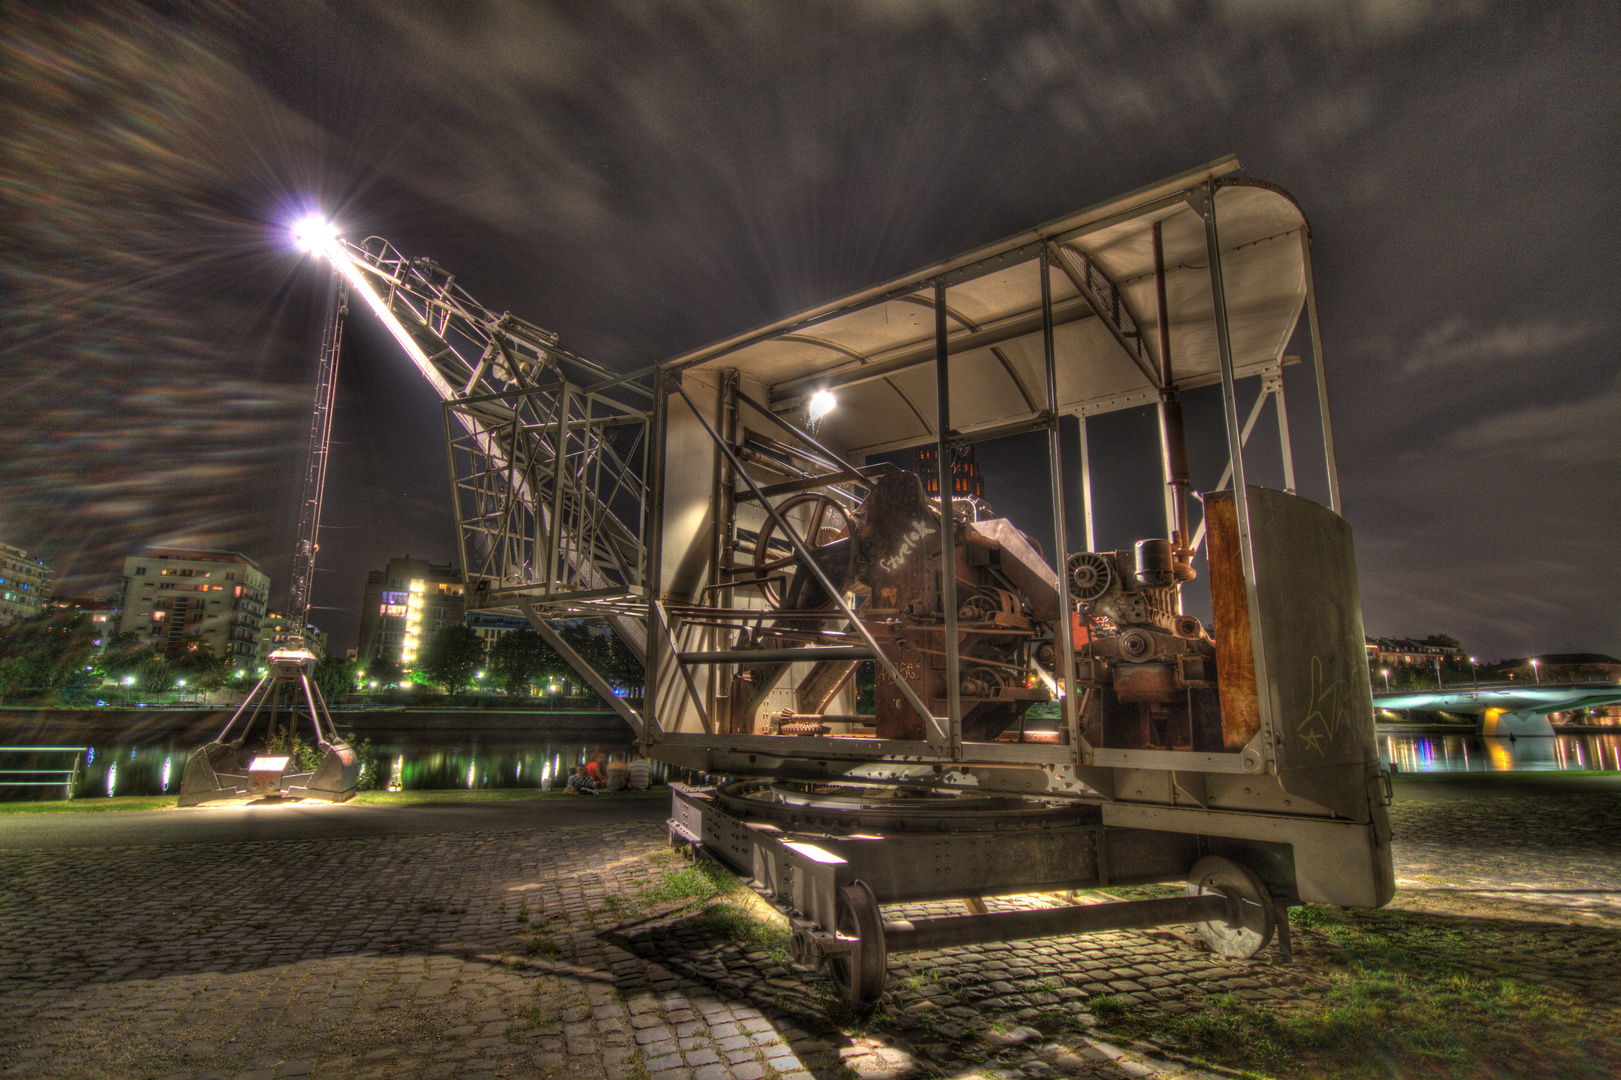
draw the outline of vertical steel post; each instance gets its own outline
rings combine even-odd
[[[551,515],[551,535],[548,540],[548,594],[564,588],[562,560],[563,508],[563,490],[569,437],[568,418],[570,407],[570,387],[566,381],[561,381],[556,398],[557,423],[554,441],[553,485]],[[575,552],[577,558],[588,557],[588,553]]]
[[[453,402],[445,401],[442,405],[442,411],[453,514],[456,524],[456,539],[464,583],[471,584],[469,580],[472,564],[468,557],[466,538],[465,517],[463,511],[463,487],[458,476],[455,459],[456,449],[451,420],[454,407]],[[475,487],[474,498],[481,498],[481,493]]]
[[[1158,411],[1162,456],[1162,472],[1168,495],[1167,508],[1167,529],[1175,543],[1179,562],[1191,559],[1187,503],[1190,480],[1183,413],[1175,385],[1171,353],[1161,224],[1156,220],[1151,229],[1157,309],[1160,381]]]
[[[1295,494],[1297,490],[1286,406],[1283,385],[1283,375],[1280,367],[1273,393],[1279,429],[1280,445],[1284,474],[1285,490],[1291,494]]]
[[[949,751],[954,758],[961,757],[961,700],[957,595],[955,573],[955,527],[953,489],[954,479],[948,444],[950,420],[949,366],[946,291],[943,281],[936,279],[934,290],[937,396],[937,471],[940,491],[941,529],[940,569],[942,605],[944,609],[944,629],[945,677],[947,685],[947,730],[950,744]]]
[[[1067,568],[1068,546],[1059,422],[1054,326],[1048,245],[1041,247],[1040,264],[1045,386],[1048,416],[1048,449],[1054,522],[1055,566],[1058,575],[1059,625],[1057,629],[1058,654],[1055,658],[1056,664],[1062,665],[1063,715],[1073,753],[1080,764],[1081,743],[1079,719],[1074,682],[1075,669],[1073,625],[1067,587]]]
[[[1078,415],[1081,476],[1081,488],[1085,534],[1086,550],[1096,551],[1093,496],[1092,491],[1088,435],[1086,414],[1082,413]]]
[[[1271,731],[1271,697],[1259,606],[1241,428],[1238,418],[1234,366],[1226,306],[1215,198],[1217,187],[1214,181],[1208,181],[1193,198],[1193,205],[1204,220],[1215,326],[1221,368],[1223,408],[1233,474],[1236,521],[1249,618],[1262,734]]]
[[[1339,481],[1321,344],[1321,335],[1315,293],[1309,226],[1303,224],[1300,230],[1309,332],[1311,341],[1312,355],[1329,489],[1330,507],[1336,514],[1342,514]]]
[[[729,460],[721,453],[718,443],[712,458],[717,480],[716,495],[717,503],[711,584],[726,583],[726,587],[712,592],[721,608],[733,607],[736,592],[730,586],[736,511],[736,480]],[[722,371],[718,403],[719,417],[716,427],[722,439],[737,446],[739,417],[737,403],[739,376],[735,368]],[[707,672],[709,711],[716,719],[716,726],[724,731],[729,729],[729,712],[723,717],[720,710],[723,689],[729,695],[735,666],[724,663]],[[712,649],[718,651],[730,648],[729,631],[712,627],[707,631]]]
[[[646,586],[648,606],[645,622],[648,636],[648,647],[645,665],[646,683],[642,713],[646,723],[640,739],[644,744],[662,742],[663,728],[657,707],[660,686],[659,669],[668,650],[668,640],[663,634],[654,606],[662,597],[662,544],[665,477],[665,450],[668,438],[669,374],[662,366],[654,369],[654,388],[649,449],[651,475],[646,506],[648,533]]]

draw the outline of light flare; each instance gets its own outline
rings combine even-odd
[[[813,425],[819,423],[837,404],[836,399],[830,391],[824,389],[816,392],[809,401],[807,407],[807,415],[809,420]]]
[[[321,215],[312,213],[306,215],[295,222],[291,230],[293,240],[300,250],[316,252],[325,255],[329,255],[337,240],[337,231],[331,222]]]

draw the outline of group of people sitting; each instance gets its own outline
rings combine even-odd
[[[600,752],[592,755],[584,765],[574,765],[566,787],[571,793],[589,795],[623,790],[644,791],[649,788],[651,763],[637,750],[628,762],[622,758],[608,758]]]

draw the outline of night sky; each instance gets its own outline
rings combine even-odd
[[[320,332],[326,270],[288,247],[284,229],[302,208],[324,206],[352,240],[375,234],[448,267],[479,300],[559,332],[575,351],[616,369],[643,365],[912,269],[1234,151],[1250,173],[1289,188],[1311,218],[1346,513],[1356,532],[1367,629],[1380,635],[1451,633],[1483,657],[1589,650],[1620,655],[1621,413],[1617,164],[1621,8],[1609,3],[1411,3],[1400,0],[1129,0],[1121,5],[920,0],[863,3],[655,2],[349,4],[10,6],[0,28],[0,402],[0,537],[54,564],[65,592],[111,591],[124,554],[156,542],[234,548],[262,561],[283,604]],[[455,559],[438,400],[368,314],[349,320],[314,616],[340,651],[354,645],[364,573],[395,555]],[[1100,547],[1151,535],[1160,500],[1149,457],[1146,483],[1101,493]],[[1146,413],[1095,425],[1104,456],[1153,441]],[[1219,437],[1190,402],[1197,480],[1220,471]],[[987,451],[990,500],[1017,502],[1018,461]],[[1309,383],[1289,382],[1297,453],[1314,438]]]

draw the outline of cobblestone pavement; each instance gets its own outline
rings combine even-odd
[[[1191,1010],[1213,992],[1288,1004],[1323,992],[1310,964],[1282,965],[1273,949],[1250,961],[1229,961],[1205,951],[1184,929],[1115,933],[909,954],[895,962],[880,1017],[856,1037],[824,983],[757,936],[739,935],[676,898],[657,905],[636,895],[676,866],[659,826],[638,824],[414,837],[0,853],[0,1077],[332,1078],[563,1077],[596,1080],[886,1080],[907,1075],[1015,1078],[1221,1075],[1149,1043],[1113,1044],[1094,1028],[1090,1000],[1116,994],[1168,1013]],[[1621,965],[1621,794],[1524,803],[1507,797],[1395,807],[1400,907],[1480,919],[1483,965],[1615,1001],[1614,971]],[[956,905],[915,905],[892,914],[961,913]],[[994,906],[1062,902],[1053,896],[994,900]]]
[[[1486,796],[1425,803],[1397,801],[1392,809],[1399,907],[1450,913],[1488,904],[1502,913],[1561,922],[1621,927],[1621,792],[1557,796]]]

